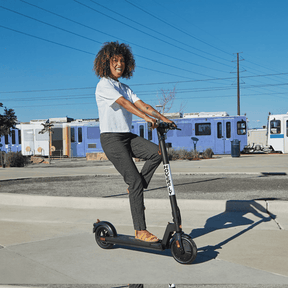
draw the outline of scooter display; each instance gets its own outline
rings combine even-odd
[[[110,222],[104,221],[98,221],[93,224],[93,233],[95,233],[95,240],[100,247],[104,249],[110,249],[116,244],[125,246],[136,247],[161,251],[167,249],[171,249],[172,257],[178,262],[182,264],[191,264],[196,259],[197,253],[197,247],[195,243],[189,235],[185,234],[182,230],[180,209],[177,204],[169,161],[165,140],[166,133],[170,130],[181,130],[173,123],[159,122],[157,128],[157,132],[159,143],[159,147],[162,154],[163,160],[164,173],[169,197],[172,211],[173,223],[168,223],[162,239],[157,242],[145,242],[137,239],[133,236],[117,234],[115,227]]]

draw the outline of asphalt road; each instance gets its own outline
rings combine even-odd
[[[173,180],[178,199],[232,200],[257,200],[262,199],[279,200],[288,201],[288,195],[287,190],[288,184],[288,176],[274,175],[267,176],[251,175],[231,175],[227,174],[211,175],[181,175],[177,174],[173,176]],[[103,176],[82,176],[70,177],[36,178],[1,181],[0,188],[1,193],[11,193],[35,195],[58,196],[88,197],[119,198],[128,197],[126,192],[127,186],[120,175]],[[167,196],[164,175],[154,175],[149,187],[145,192],[145,198],[165,199]]]

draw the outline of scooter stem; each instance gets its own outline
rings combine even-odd
[[[159,145],[161,150],[161,152],[163,159],[163,164],[167,187],[171,206],[172,210],[173,222],[175,223],[176,233],[180,233],[182,232],[180,211],[178,207],[174,188],[171,172],[168,155],[165,142],[165,135],[166,133],[169,129],[165,127],[167,123],[159,123],[159,125],[157,128],[157,133],[159,141]]]

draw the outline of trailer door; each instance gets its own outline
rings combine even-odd
[[[285,127],[286,125],[285,129],[286,127],[284,134],[284,153],[288,153],[288,118],[286,118],[285,121]]]
[[[269,122],[270,127],[269,132],[268,145],[270,145],[273,147],[274,151],[278,151],[284,153],[285,143],[285,139],[286,131],[283,131],[286,124],[286,122],[281,116],[281,119],[275,119],[275,117],[273,115],[274,119],[270,120],[270,124]]]
[[[22,145],[22,155],[33,155],[34,153],[34,130],[32,129],[23,129],[23,135],[22,140],[23,138]]]
[[[77,127],[73,126],[75,127],[71,127],[70,134],[71,132],[71,139],[70,137],[71,145],[71,157],[85,157],[85,143],[83,135],[83,127],[75,126]]]
[[[80,126],[82,127],[77,127],[77,139],[76,137],[77,143],[77,157],[83,157],[87,156],[85,154],[85,145],[83,135],[83,129],[84,127]]]
[[[52,156],[61,157],[63,156],[63,129],[62,127],[60,128],[55,128],[53,129],[52,138]]]
[[[215,149],[215,154],[230,154],[231,152],[231,131],[232,127],[231,122],[230,120],[216,120],[216,130]]]

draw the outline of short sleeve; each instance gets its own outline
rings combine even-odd
[[[115,88],[113,84],[108,81],[101,81],[97,86],[96,93],[97,97],[102,98],[102,101],[104,101],[109,105],[107,106],[112,106],[115,102],[116,100],[122,96],[118,90],[116,89]]]

